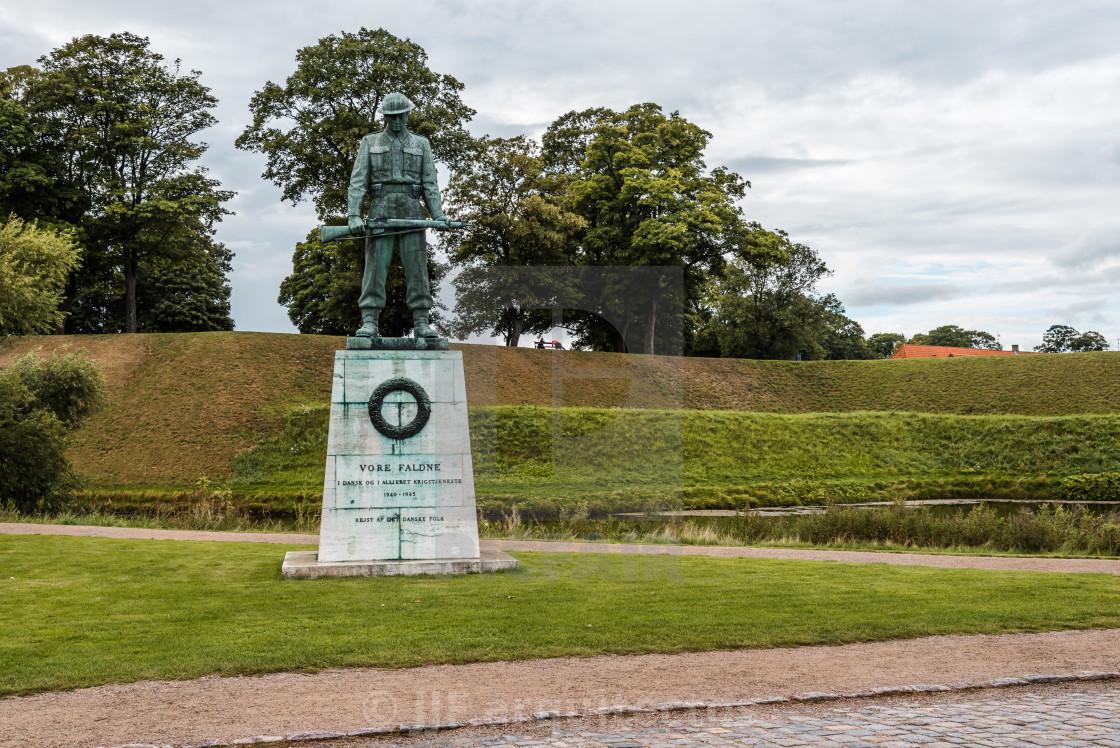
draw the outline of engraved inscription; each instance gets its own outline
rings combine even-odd
[[[348,456],[333,456],[333,469],[328,470],[328,480],[335,490],[333,505],[340,508],[364,509],[398,507],[459,506],[463,504],[465,484],[469,481],[464,474],[464,459],[461,454],[423,456],[382,455],[378,457]]]

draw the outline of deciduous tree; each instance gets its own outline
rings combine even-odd
[[[76,226],[87,260],[82,270],[101,276],[71,276],[65,309],[74,302],[80,289],[104,281],[105,273],[118,269],[123,283],[125,332],[137,332],[138,277],[141,264],[150,259],[177,256],[174,240],[185,224],[201,224],[206,232],[227,212],[221,205],[234,194],[223,190],[196,162],[208,147],[193,138],[216,121],[210,113],[216,102],[195,71],[183,72],[178,59],[170,63],[150,48],[148,39],[125,32],[104,37],[90,35],[79,37],[39,59],[41,71],[8,70],[9,90],[18,92],[20,104],[43,123],[43,141],[54,145],[47,170],[62,194],[55,196],[58,218]]]
[[[1088,352],[1103,351],[1110,350],[1107,342],[1103,335],[1095,331],[1087,331],[1077,336],[1071,343],[1070,348],[1070,352]]]
[[[830,311],[835,311],[836,303],[832,297],[814,298],[817,282],[832,273],[816,252],[806,245],[792,242],[784,231],[766,231],[756,224],[752,224],[739,234],[734,255],[724,270],[717,292],[716,312],[713,322],[722,355],[726,357],[763,359],[795,359],[798,353],[809,359],[823,358],[828,354],[819,339]]]
[[[1070,325],[1051,325],[1043,336],[1043,343],[1034,350],[1051,353],[1104,351],[1110,349],[1103,335],[1095,331],[1079,332]]]
[[[904,335],[900,333],[875,333],[867,339],[868,348],[874,358],[890,358],[900,345],[904,343],[906,339]]]
[[[818,300],[822,307],[821,324],[816,336],[816,342],[823,350],[825,360],[864,360],[874,358],[874,354],[869,347],[862,326],[856,321],[848,317],[842,302],[831,293]]]
[[[451,262],[465,267],[454,280],[457,302],[453,333],[462,337],[473,333],[488,332],[502,336],[507,346],[517,346],[522,334],[542,334],[554,325],[549,307],[557,289],[533,281],[532,273],[503,272],[497,268],[527,268],[533,266],[571,266],[577,261],[577,237],[587,225],[584,220],[564,207],[569,175],[547,171],[538,143],[521,135],[511,139],[481,139],[476,157],[452,176],[446,195],[449,211],[471,224],[465,231],[448,234],[442,243]]]
[[[60,184],[53,179],[53,167],[57,161],[56,154],[45,141],[44,125],[16,99],[12,79],[14,71],[0,72],[0,215],[7,216],[13,213],[27,220],[41,219],[55,216],[59,211],[57,200]]]
[[[476,112],[459,99],[464,85],[451,76],[430,70],[424,49],[408,39],[401,39],[383,29],[370,30],[363,27],[356,33],[344,32],[324,38],[296,53],[297,68],[282,86],[270,81],[254,94],[249,106],[254,120],[236,140],[236,147],[266,155],[267,167],[262,176],[279,186],[285,199],[295,204],[307,198],[313,202],[321,220],[346,214],[350,172],[362,137],[381,128],[376,115],[382,101],[391,92],[402,92],[417,105],[407,122],[410,130],[429,139],[435,159],[458,167],[469,157],[473,141],[464,126]]]
[[[975,330],[966,330],[956,325],[944,325],[933,329],[926,333],[915,334],[908,342],[913,344],[984,349],[993,350],[1002,350],[1002,346],[994,336],[988,332]]]
[[[587,221],[588,228],[582,239],[581,263],[592,266],[673,267],[682,269],[684,305],[701,294],[706,273],[720,268],[731,238],[741,224],[741,212],[736,203],[750,184],[723,167],[708,170],[703,155],[712,134],[673,112],[666,115],[656,103],[636,105],[619,115],[603,109],[567,114],[556,121],[545,136],[547,161],[561,169],[571,165],[586,141],[585,153],[571,185],[571,209]],[[641,326],[644,352],[654,353],[660,294],[651,293],[649,281],[643,278],[640,289],[604,283],[603,293],[617,297],[605,306],[627,309],[622,327]],[[628,331],[607,328],[593,314],[576,321],[578,336],[594,344],[605,335],[614,350],[624,350]],[[666,278],[653,285],[669,285]]]

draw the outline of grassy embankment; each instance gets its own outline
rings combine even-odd
[[[690,359],[456,346],[464,351],[480,505],[494,512],[517,502],[545,517],[559,512],[668,506],[723,507],[840,498],[999,496],[1044,499],[1054,497],[1058,476],[1116,470],[1120,414],[1120,354],[855,362],[774,362]],[[0,350],[0,364],[33,347],[84,346],[105,365],[112,404],[78,431],[70,453],[77,469],[92,479],[99,505],[125,509],[181,505],[197,498],[188,489],[202,475],[233,482],[233,502],[259,513],[291,513],[318,503],[331,363],[339,338],[248,333],[208,333],[187,335],[90,336],[30,338]],[[615,376],[581,377],[607,367]],[[565,410],[550,410],[556,391]]]
[[[1091,574],[1047,574],[799,562],[684,557],[520,554],[521,571],[469,577],[282,581],[275,545],[36,536],[0,536],[0,663],[0,696],[128,681],[355,666],[393,667],[532,658],[836,644],[948,634],[986,634],[1120,626],[1120,577]]]
[[[736,412],[564,409],[554,432],[553,413],[540,407],[472,409],[472,437],[480,508],[493,518],[517,503],[524,515],[553,519],[573,512],[600,516],[610,511],[658,508],[734,508],[749,505],[784,505],[838,499],[862,501],[902,498],[997,497],[1044,500],[1054,498],[1062,476],[1120,471],[1120,416],[1075,416],[1058,418],[867,413],[783,415]],[[323,482],[326,409],[293,415],[285,433],[264,440],[234,462],[232,484],[255,496],[281,495],[297,487],[310,493]]]

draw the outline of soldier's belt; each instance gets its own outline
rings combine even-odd
[[[420,186],[408,183],[381,183],[373,185],[373,192],[380,194],[399,193],[404,194],[415,195],[419,192]]]

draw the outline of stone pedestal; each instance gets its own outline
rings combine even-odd
[[[319,551],[313,559],[306,553],[289,553],[284,564],[285,577],[360,576],[472,572],[516,567],[516,560],[503,553],[484,560],[480,556],[462,352],[447,350],[446,340],[362,339],[336,354],[332,392]]]
[[[426,574],[439,575],[490,572],[517,568],[518,561],[496,547],[495,541],[480,541],[480,559],[470,559],[398,560],[333,562],[320,562],[315,551],[287,552],[282,571],[284,578],[298,578],[313,579],[323,577],[384,576],[400,576]]]

